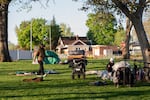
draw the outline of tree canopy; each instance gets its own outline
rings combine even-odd
[[[91,9],[95,11],[99,11],[104,12],[108,11],[110,12],[117,11],[119,15],[120,14],[124,14],[132,23],[134,27],[140,44],[142,52],[143,60],[143,61],[147,63],[144,63],[145,66],[149,66],[150,68],[150,65],[148,65],[146,64],[150,62],[150,55],[149,57],[150,51],[150,45],[148,41],[146,33],[144,29],[143,22],[143,12],[147,10],[148,8],[149,10],[150,0],[85,0],[84,3],[83,10]],[[75,0],[73,1],[77,1],[79,0]]]
[[[50,45],[52,46],[50,47],[52,50],[55,50],[56,46],[57,46],[58,40],[61,35],[61,33],[62,32],[60,26],[58,24],[56,24],[56,20],[55,20],[55,17],[53,17],[52,21],[51,21],[51,24],[50,24],[50,32],[51,32],[51,36],[50,37],[51,37],[51,41],[50,40],[51,44]],[[49,35],[50,35],[50,34]]]
[[[71,32],[71,28],[64,23],[61,23],[60,26],[62,33],[61,31],[61,36],[73,36],[74,34],[75,33]]]
[[[121,28],[117,29],[117,32],[115,34],[114,39],[115,37],[114,41],[114,45],[116,45],[120,47],[120,43],[123,41],[125,41],[125,35],[126,35],[124,30],[122,26]]]
[[[38,19],[33,19],[30,21],[23,21],[20,25],[19,27],[16,27],[16,31],[18,38],[18,42],[19,46],[23,49],[29,49],[30,47],[30,43],[31,39],[30,35],[32,35],[32,45],[33,47],[41,43],[45,44],[48,49],[51,46],[54,51],[57,44],[58,39],[61,33],[60,30],[59,25],[56,24],[55,19],[54,17],[52,21],[50,22],[52,23],[47,23],[47,21],[46,20],[41,18],[36,18]],[[51,41],[51,45],[50,43]]]
[[[18,39],[18,44],[21,48],[25,49],[29,49],[30,47],[30,42],[31,40],[30,35],[32,35],[32,40],[33,46],[36,45],[40,44],[41,41],[42,43],[44,39],[45,38],[43,37],[48,35],[48,27],[46,25],[46,20],[42,19],[33,19],[30,21],[24,21],[21,23],[19,27],[16,27],[16,31]]]
[[[94,35],[90,38],[89,36],[89,39],[93,40],[93,38],[95,43],[96,41],[96,44],[103,45],[112,45],[114,41],[114,36],[116,32],[115,26],[116,28],[116,22],[115,18],[112,14],[108,13],[103,13],[97,12],[96,14],[92,13],[88,15],[88,21],[87,19],[86,24],[89,28],[89,29],[93,34],[90,35]]]

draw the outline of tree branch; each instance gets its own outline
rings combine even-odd
[[[130,19],[129,17],[131,16],[131,13],[125,4],[124,5],[121,1],[117,0],[112,0],[112,2],[116,4],[119,9],[121,9],[122,12]]]

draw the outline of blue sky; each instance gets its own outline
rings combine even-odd
[[[74,32],[75,35],[84,36],[86,36],[86,31],[87,33],[88,29],[85,24],[85,23],[87,19],[87,12],[81,11],[78,9],[82,7],[82,2],[74,2],[71,0],[55,0],[55,2],[52,1],[54,0],[50,0],[48,7],[41,7],[41,4],[37,3],[33,3],[33,5],[32,10],[28,12],[26,10],[20,11],[22,12],[17,12],[18,8],[18,6],[17,5],[13,6],[10,5],[9,7],[8,22],[8,40],[13,43],[16,44],[17,44],[17,37],[15,31],[15,27],[20,25],[22,21],[31,20],[33,18],[43,18],[47,20],[52,20],[53,16],[55,16],[56,22],[57,24],[64,23],[70,27],[72,32]],[[43,1],[43,5],[45,5]]]

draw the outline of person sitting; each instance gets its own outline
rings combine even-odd
[[[108,74],[111,79],[112,76],[112,71],[113,71],[112,67],[114,64],[114,59],[112,58],[110,58],[109,62],[106,66],[106,70],[108,71]]]

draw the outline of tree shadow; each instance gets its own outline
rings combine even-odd
[[[103,99],[107,99],[105,100],[113,98],[120,96],[123,98],[127,98],[129,99],[128,97],[134,96],[138,96],[138,97],[144,94],[147,95],[149,95],[150,91],[148,90],[142,90],[140,91],[118,91],[98,92],[100,91],[94,92],[89,92],[91,91],[87,92],[67,92],[63,93],[59,92],[58,94],[58,92],[54,93],[45,93],[38,95],[40,94],[33,94],[33,93],[22,95],[16,95],[18,94],[11,96],[1,96],[1,98],[17,98],[15,99],[19,98],[18,99],[22,97],[30,98],[35,97],[38,99],[38,98],[42,96],[42,97],[46,97],[51,99],[60,100],[88,100]],[[74,96],[69,96],[72,95]]]

